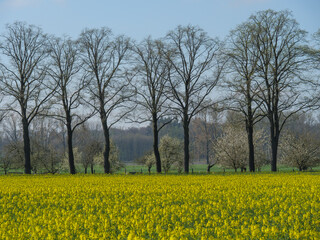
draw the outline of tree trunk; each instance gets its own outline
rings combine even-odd
[[[159,150],[158,146],[159,144],[159,138],[158,134],[159,134],[158,130],[158,126],[156,113],[154,113],[153,116],[153,148],[156,161],[156,165],[157,173],[161,173],[161,162]]]
[[[94,174],[94,166],[95,165],[91,164],[91,174]]]
[[[252,110],[252,104],[253,100],[251,94],[251,80],[248,76],[246,83],[247,83],[246,86],[247,87],[246,91],[247,111],[248,112],[246,120],[246,128],[248,140],[249,160],[249,168],[250,172],[254,172],[255,170],[254,148],[253,132],[254,122],[254,118]]]
[[[187,175],[189,172],[189,157],[190,159],[189,152],[189,130],[188,117],[185,113],[183,121],[184,135],[184,171]]]
[[[109,159],[110,153],[110,140],[109,129],[106,122],[105,117],[102,112],[101,116],[101,120],[104,134],[105,142],[105,148],[103,153],[104,159],[104,173],[111,173],[111,167]]]
[[[72,136],[73,134],[71,126],[71,120],[70,116],[67,116],[67,136],[68,150],[69,168],[71,174],[75,174],[76,172],[74,160],[73,145],[73,141]]]
[[[253,130],[253,124],[249,122],[247,128],[248,143],[249,149],[249,168],[250,172],[255,172],[255,168],[254,149]]]
[[[269,120],[271,124],[271,142],[272,152],[271,171],[277,172],[277,156],[278,146],[280,134],[279,121],[280,123],[278,112],[279,91],[278,85],[276,85],[276,93],[274,97],[272,99],[273,104],[272,109],[272,111],[270,111],[272,118],[269,117]],[[275,76],[274,81],[276,83],[277,83],[277,79]]]
[[[280,132],[278,130],[277,126],[274,126],[272,123],[271,128],[271,148],[272,152],[271,167],[271,171],[276,172],[277,170],[277,154],[278,148],[279,136]]]
[[[206,135],[206,162],[209,166],[209,140],[207,136]],[[209,171],[210,173],[210,168]],[[205,134],[207,135],[207,133]]]
[[[24,116],[22,119],[23,133],[24,147],[25,165],[25,171],[24,169],[25,174],[31,174],[32,167],[31,166],[31,157],[30,142],[29,131],[27,118]]]
[[[84,168],[84,173],[87,174],[87,167]]]

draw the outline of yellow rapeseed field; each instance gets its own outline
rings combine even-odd
[[[0,176],[0,239],[187,239],[320,239],[320,175],[308,173],[278,173],[274,174],[193,175],[185,176],[169,175],[135,176],[113,175],[81,175],[71,176],[67,175],[55,176],[48,175],[38,176]]]

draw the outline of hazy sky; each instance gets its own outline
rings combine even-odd
[[[155,38],[164,36],[168,31],[173,29],[178,25],[184,25],[191,24],[199,26],[209,33],[210,36],[224,38],[230,30],[247,19],[252,14],[258,11],[267,9],[282,10],[286,9],[292,11],[295,18],[300,24],[302,28],[312,33],[320,28],[320,0],[0,0],[0,33],[3,33],[7,23],[12,23],[15,21],[24,21],[42,27],[45,32],[61,36],[65,34],[75,38],[78,36],[82,29],[105,26],[111,28],[115,34],[125,34],[137,40],[141,40],[149,35]]]

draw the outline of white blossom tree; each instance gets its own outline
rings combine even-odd
[[[165,173],[168,173],[170,169],[174,166],[177,168],[178,172],[182,172],[183,166],[183,147],[182,143],[179,139],[168,136],[170,135],[165,135],[160,139],[159,150],[161,157],[161,162],[162,168]],[[151,167],[157,162],[153,153],[149,153],[144,156],[143,160],[144,164],[148,167],[149,174],[150,173]]]
[[[320,144],[318,140],[312,134],[308,133],[304,133],[300,135],[296,135],[292,133],[287,133],[282,139],[280,144],[281,156],[280,161],[286,165],[298,168],[300,172],[309,168],[314,167],[320,164]]]
[[[215,140],[213,144],[213,149],[211,158],[215,159],[218,164],[226,168],[231,168],[237,171],[240,167],[241,171],[246,170],[248,162],[249,151],[246,130],[238,126],[229,124],[223,130],[222,135]],[[267,158],[266,153],[264,150],[264,146],[266,142],[265,134],[261,131],[255,131],[253,138],[254,144],[257,151],[257,157],[256,164],[258,168],[265,164]]]

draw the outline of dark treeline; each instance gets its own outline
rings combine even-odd
[[[102,165],[105,173],[109,173],[121,167],[124,162],[138,160],[146,163],[149,169],[154,165],[158,174],[174,165],[188,174],[190,162],[202,160],[208,165],[208,171],[216,164],[229,168],[254,171],[269,163],[272,171],[276,171],[279,160],[288,165],[304,170],[318,164],[320,160],[318,138],[315,130],[318,125],[316,114],[319,104],[320,31],[311,35],[302,29],[289,11],[265,10],[250,16],[248,20],[240,24],[223,40],[209,36],[204,30],[196,26],[179,26],[160,39],[147,38],[139,43],[123,35],[115,36],[109,28],[84,29],[77,39],[55,37],[44,33],[41,28],[21,22],[9,23],[0,40],[0,58],[1,122],[3,130],[1,140],[1,166],[5,172],[12,168],[23,168],[26,175],[44,168],[46,172],[56,173],[64,166],[74,175],[80,165],[93,173],[95,165]],[[123,122],[127,122],[138,127],[120,129],[114,127]],[[100,120],[93,127],[90,119],[94,116]],[[143,123],[148,125],[138,128]]]
[[[153,143],[152,124],[145,127],[122,129],[114,128],[111,132],[111,136],[116,145],[119,149],[119,157],[120,161],[125,162],[133,162],[142,157],[148,152],[152,149]],[[159,138],[165,135],[169,135],[173,137],[177,138],[181,140],[183,139],[183,129],[181,124],[177,121],[171,121],[160,133]],[[160,120],[160,122],[167,120]]]

